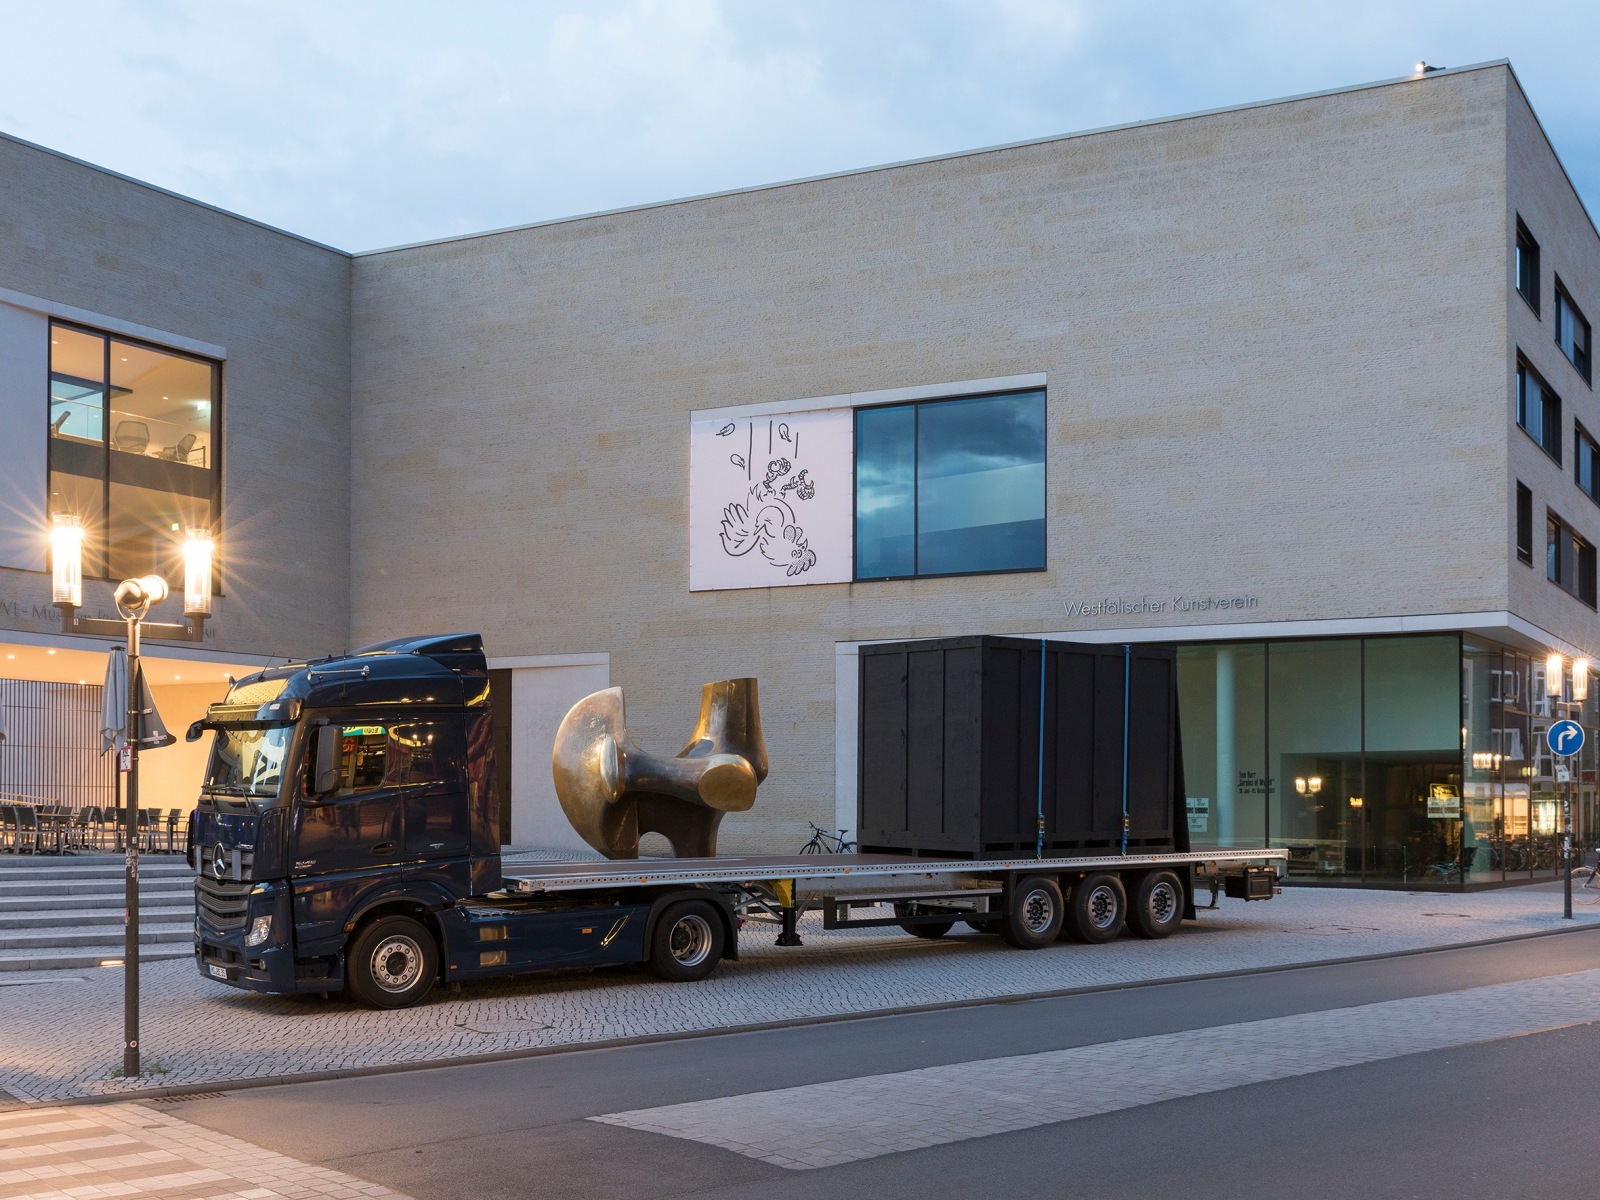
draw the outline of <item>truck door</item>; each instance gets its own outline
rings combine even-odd
[[[463,723],[460,716],[448,715],[434,719],[403,722],[390,726],[387,773],[390,784],[402,790],[404,813],[404,848],[407,861],[460,858],[468,854],[470,843],[470,815],[465,788]]]

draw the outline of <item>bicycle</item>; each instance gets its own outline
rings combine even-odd
[[[849,853],[856,849],[857,843],[844,837],[846,829],[839,829],[837,835],[831,834],[812,823],[808,822],[813,832],[811,838],[801,849],[800,854],[824,854]]]
[[[1586,905],[1600,905],[1600,867],[1592,866],[1574,866],[1572,873],[1572,894],[1574,903]]]

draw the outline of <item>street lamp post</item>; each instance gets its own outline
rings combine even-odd
[[[1580,657],[1572,659],[1571,701],[1564,701],[1565,661],[1560,653],[1552,652],[1546,662],[1546,691],[1552,702],[1552,716],[1558,704],[1570,708],[1581,705],[1587,700],[1589,661]],[[1551,751],[1569,759],[1562,767],[1567,776],[1562,793],[1563,918],[1572,920],[1572,790],[1573,784],[1571,754],[1564,754],[1556,746],[1551,736]],[[1582,728],[1575,731],[1580,749]]]
[[[51,529],[52,569],[52,601],[61,610],[64,631],[94,635],[120,635],[126,638],[127,680],[124,762],[117,765],[127,776],[124,806],[125,881],[124,1016],[123,1076],[130,1079],[140,1075],[139,1019],[138,774],[139,749],[146,718],[139,660],[142,633],[164,640],[199,642],[204,638],[204,622],[212,610],[212,566],[215,542],[208,531],[190,530],[184,545],[184,625],[146,621],[151,608],[168,598],[169,586],[165,578],[153,574],[119,583],[113,597],[121,620],[77,615],[82,605],[82,550],[84,531],[80,518],[57,513]]]

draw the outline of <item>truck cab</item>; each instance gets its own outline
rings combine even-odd
[[[441,915],[463,899],[495,890],[501,879],[487,668],[480,637],[473,634],[386,642],[334,659],[265,670],[235,682],[226,697],[189,730],[192,739],[209,730],[216,734],[191,833],[190,861],[197,866],[195,952],[201,972],[225,982],[277,992],[329,991],[343,987],[345,948],[352,930],[375,915],[407,915],[440,937]],[[421,971],[431,956],[401,946],[392,963],[396,971]]]

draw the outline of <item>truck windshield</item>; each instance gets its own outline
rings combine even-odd
[[[221,728],[217,730],[205,786],[209,792],[272,799],[278,797],[293,731],[292,724],[262,728]]]

